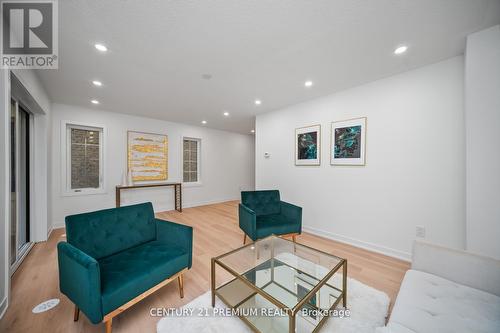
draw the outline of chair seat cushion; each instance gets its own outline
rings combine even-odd
[[[107,314],[122,305],[188,266],[189,256],[181,248],[170,246],[160,241],[151,241],[99,260],[101,279],[102,305],[103,314]]]
[[[296,224],[289,221],[283,215],[279,214],[271,214],[267,215],[257,216],[256,221],[256,226],[257,238],[261,239],[268,236],[272,234],[281,235],[292,233],[296,233],[300,232],[300,227]]]

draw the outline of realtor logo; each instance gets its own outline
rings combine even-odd
[[[24,69],[28,68],[37,69],[55,69],[58,67],[57,0],[39,0],[25,1],[1,0],[1,17],[2,21],[1,28],[1,59],[0,68],[11,68]]]

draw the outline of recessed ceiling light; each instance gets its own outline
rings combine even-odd
[[[261,100],[255,100],[255,104],[257,105],[261,105],[262,101],[261,103]]]
[[[108,50],[106,46],[102,44],[98,44],[100,43],[94,45],[96,49],[102,52],[106,52]]]
[[[222,114],[227,117],[228,115],[229,117],[229,111],[228,113],[227,111]]]
[[[304,84],[305,87],[311,87],[313,84],[313,82],[311,81],[306,81]]]
[[[406,52],[408,48],[406,45],[403,45],[398,47],[394,50],[394,54],[398,55],[402,54]]]
[[[100,81],[95,80],[91,82],[93,83],[92,84],[96,86],[100,86],[98,87],[102,86],[102,82]]]
[[[252,128],[251,133],[255,133],[255,130],[253,129]]]
[[[207,124],[207,122],[208,121],[204,120],[200,122],[203,124]]]
[[[93,99],[92,101],[91,99],[91,103],[93,104],[97,104],[96,105],[100,103],[98,100]]]

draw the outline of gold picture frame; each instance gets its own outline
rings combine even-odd
[[[367,117],[360,117],[339,121],[335,121],[331,123],[330,140],[330,164],[336,166],[366,166],[366,137]],[[352,147],[346,147],[346,142],[352,145],[353,139],[357,146],[354,150]],[[350,138],[345,138],[345,136],[353,136]],[[354,132],[354,130],[358,131],[360,132]]]
[[[321,166],[321,125],[318,124],[309,126],[297,128],[295,130],[295,135],[294,139],[295,143],[295,166]],[[309,148],[313,148],[315,152],[308,152]],[[304,139],[310,141],[309,143],[303,143]]]

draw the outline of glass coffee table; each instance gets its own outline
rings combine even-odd
[[[346,308],[347,286],[347,261],[343,259],[315,249],[273,235],[214,258],[211,262],[211,278],[212,306],[215,307],[215,296],[219,297],[231,310],[232,314],[239,316],[253,331],[269,333],[280,332],[317,332],[329,317],[334,315],[337,306],[341,300]],[[217,287],[217,278],[227,280]]]

